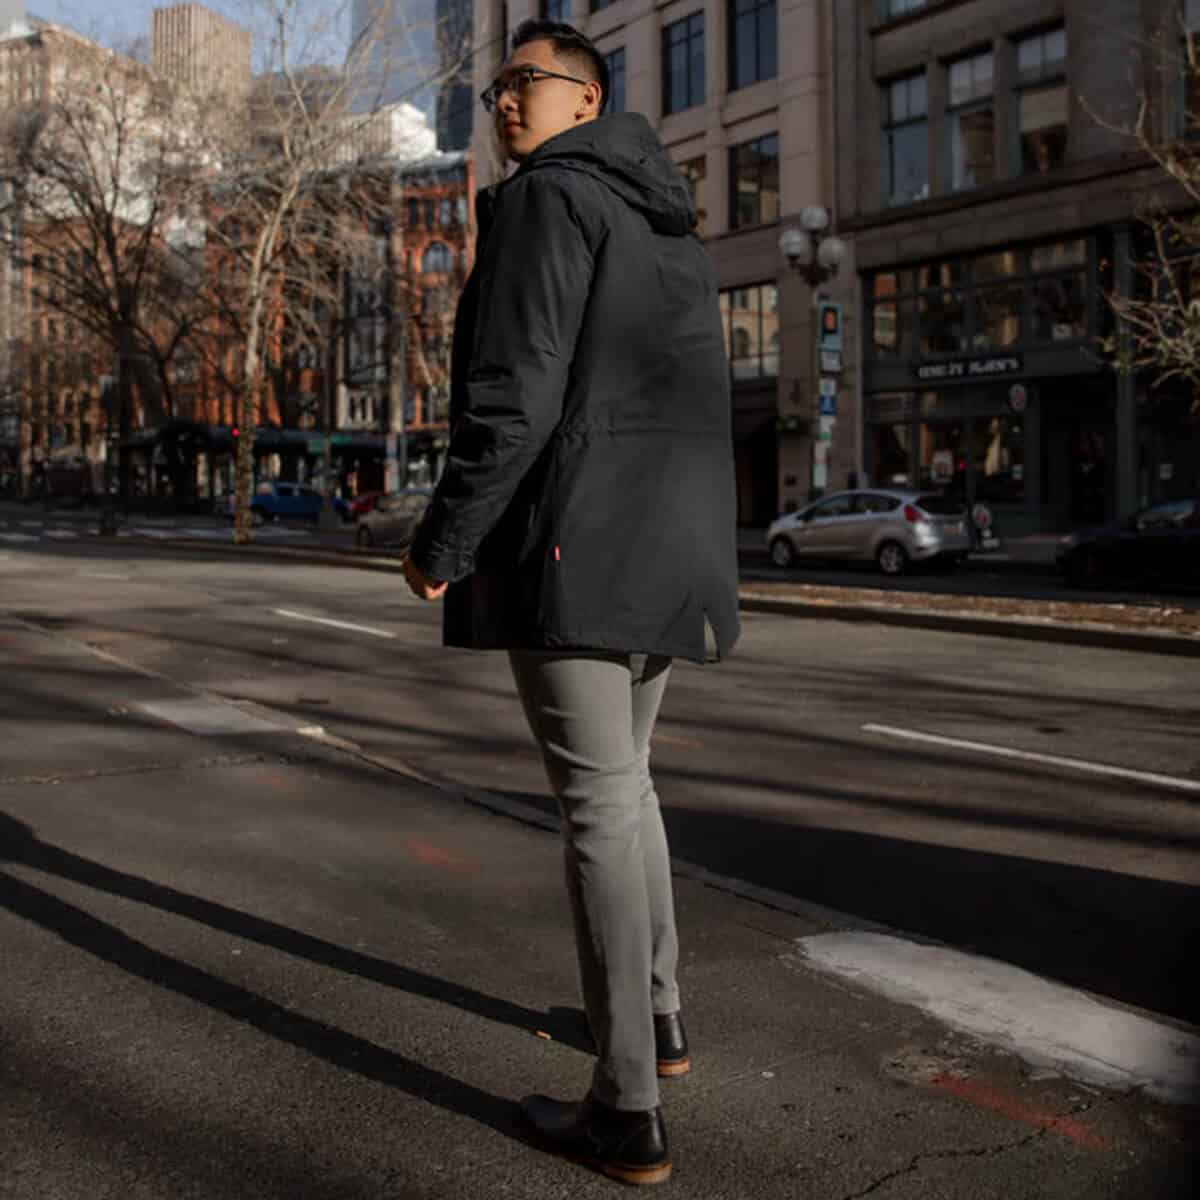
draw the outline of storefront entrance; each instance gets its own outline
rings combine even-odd
[[[1115,517],[1114,401],[1111,387],[1076,379],[1044,382],[1041,387],[1041,524],[1044,531],[1057,531],[1105,523]]]

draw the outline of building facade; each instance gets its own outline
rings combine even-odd
[[[154,71],[162,77],[182,83],[198,92],[218,92],[227,95],[243,94],[249,86],[251,75],[251,34],[201,4],[180,4],[154,10],[152,21],[152,62]]]
[[[417,108],[437,135],[437,149],[442,152],[464,151],[470,143],[473,113],[471,104],[473,21],[472,0],[416,0],[404,4],[396,0],[354,0],[351,12],[351,59],[361,54],[363,62],[355,69],[361,73],[362,84],[357,86],[356,111],[367,111],[404,102]]]
[[[862,291],[864,468],[871,481],[948,489],[991,509],[1003,534],[1031,534],[1108,520],[1183,489],[1200,490],[1200,429],[1189,419],[1190,396],[1113,370],[1099,343],[1114,327],[1107,295],[1131,292],[1140,237],[1137,218],[1155,179],[1128,134],[1146,97],[1161,131],[1179,120],[1181,11],[1166,0],[1098,4],[1072,0],[836,0],[834,76],[839,146],[856,148],[838,159],[837,202],[843,227],[852,232]]]
[[[820,293],[843,306],[842,348],[836,374],[836,420],[823,422],[829,439],[819,450],[814,290],[782,259],[778,239],[808,205],[826,207],[837,227],[833,171],[833,113],[828,99],[832,30],[828,0],[585,0],[555,0],[539,5],[528,0],[476,0],[475,93],[481,91],[497,72],[510,31],[531,15],[566,20],[585,31],[607,57],[614,84],[611,107],[644,113],[692,185],[701,219],[700,230],[716,264],[732,374],[739,522],[758,527],[806,500],[813,491],[817,456],[826,462],[827,487],[854,481],[860,463],[859,422],[854,407],[858,334],[854,296],[855,272],[848,262]],[[489,122],[477,119],[473,144],[481,185],[496,181],[502,172]]]

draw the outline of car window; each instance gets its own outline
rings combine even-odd
[[[926,493],[918,496],[915,501],[916,505],[930,515],[939,516],[958,516],[964,514],[966,510],[965,504],[961,498],[951,496],[938,493]]]
[[[808,518],[813,519],[824,519],[849,515],[853,507],[853,496],[836,496],[815,505],[808,510]]]
[[[855,512],[866,514],[880,514],[894,511],[900,504],[900,500],[895,497],[871,493],[863,493],[856,498]]]
[[[1174,501],[1152,507],[1139,514],[1135,524],[1139,531],[1179,528],[1187,527],[1195,506],[1195,501],[1189,500]]]

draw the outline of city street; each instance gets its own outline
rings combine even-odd
[[[0,849],[0,938],[9,986],[0,999],[0,1119],[12,1164],[0,1171],[0,1196],[601,1196],[614,1186],[533,1153],[515,1137],[507,1103],[523,1089],[584,1086],[573,971],[543,777],[502,657],[442,650],[438,609],[409,598],[399,577],[148,546],[44,538],[0,541]],[[936,1005],[885,987],[888,964],[835,975],[818,970],[808,939],[881,934],[880,946],[943,947],[964,962],[997,961],[1186,1039],[1178,1070],[1188,1071],[1200,1001],[1191,968],[1200,940],[1200,678],[1189,658],[750,613],[736,655],[718,667],[677,666],[655,742],[656,779],[680,872],[679,908],[703,1072],[666,1097],[684,1195],[844,1197],[1184,1197],[1193,1182],[1183,1149],[1196,1138],[1194,1094],[1107,1088],[1069,1068],[1047,1069],[1020,1040],[943,1025]],[[543,1043],[566,1043],[569,1059],[537,1067]],[[101,1186],[89,1173],[112,1155],[114,1175]]]

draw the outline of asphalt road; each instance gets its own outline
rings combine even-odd
[[[1200,881],[1200,678],[1192,662],[1170,657],[761,615],[746,617],[743,642],[726,665],[676,668],[656,741],[656,771],[675,854],[707,869],[885,925],[975,950],[1141,1008],[1193,1021],[1200,1012],[1188,965],[1200,944],[1195,888]],[[387,575],[120,550],[65,544],[12,550],[0,563],[0,606],[177,681],[263,704],[447,779],[500,791],[548,808],[541,770],[516,705],[503,656],[443,650],[438,644],[438,609],[415,602]],[[16,679],[11,703],[37,680]]]
[[[417,603],[388,575],[63,539],[0,544],[0,1192],[17,1200],[211,1200],[609,1196],[615,1186],[529,1150],[513,1117],[511,1098],[535,1087],[569,1095],[587,1075],[554,838],[412,782],[404,765],[547,812],[543,781],[501,657],[441,650],[435,608]],[[1035,1070],[921,1011],[805,969],[803,945],[887,925],[911,952],[924,936],[1096,992],[1111,1012],[1194,1018],[1185,982],[1195,954],[1200,694],[1187,659],[764,615],[747,617],[739,653],[717,668],[678,667],[656,741],[656,773],[678,861],[695,865],[677,878],[689,1018],[701,1068],[665,1097],[677,1158],[676,1194],[716,1200],[886,1197],[890,1200],[1182,1200],[1193,1195],[1194,1114]],[[352,741],[393,773],[295,732],[317,726]]]

